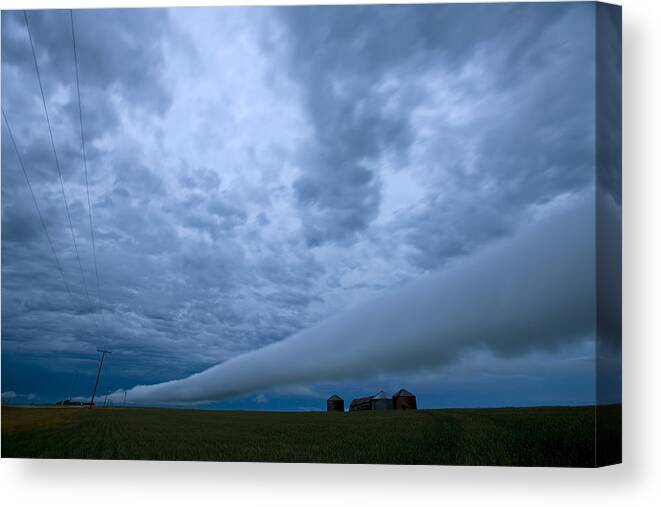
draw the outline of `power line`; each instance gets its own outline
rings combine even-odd
[[[43,106],[48,128],[51,145],[60,183],[60,186],[75,252],[87,300],[92,311],[94,309],[90,296],[79,252],[63,181],[62,173],[57,153],[40,72],[33,40],[30,28],[27,12],[23,11],[24,18],[28,35]],[[88,171],[82,115],[82,103],[81,99],[77,51],[75,40],[75,32],[73,14],[70,9],[70,16],[76,78],[76,86],[79,111],[79,120],[81,132],[81,146],[84,167],[90,229],[92,244],[97,292],[97,296],[100,304],[99,292],[100,288],[96,255],[91,203],[89,191]],[[62,269],[47,231],[34,194],[12,135],[10,130],[10,135],[33,198],[34,202],[45,230],[59,269],[61,273],[69,294],[71,294]],[[99,367],[90,403],[91,408],[94,404],[94,400],[105,356],[112,352],[105,350],[98,350],[101,354]],[[3,108],[2,113],[9,130],[9,125]],[[99,333],[98,324],[95,320],[95,325]]]
[[[2,107],[2,115],[6,125],[9,136],[27,184],[42,227],[51,249],[57,268],[61,275],[64,284],[68,294],[73,300],[73,295],[67,282],[62,266],[47,228],[26,170],[21,156],[14,138],[13,133],[4,109]]]
[[[79,110],[79,117],[81,140],[82,155],[84,166],[86,191],[87,195],[88,211],[94,263],[95,273],[97,288],[97,298],[99,298],[99,288],[100,288],[98,271],[97,258],[95,250],[95,239],[93,226],[92,211],[89,189],[88,178],[87,158],[86,154],[81,102],[78,61],[74,23],[73,11],[70,10],[71,31],[73,44],[73,49],[75,66],[76,84],[77,95]]]
[[[28,17],[26,11],[23,11],[24,18],[27,30],[34,63],[41,95],[44,110],[48,127],[51,144],[56,166],[58,172],[62,196],[64,201],[65,207],[74,247],[87,299],[91,310],[93,308],[86,281],[78,249],[70,213],[63,182],[63,178],[56,149],[49,115],[45,99],[45,95],[43,89],[42,82],[33,41],[30,29]]]
[[[45,223],[28,175],[14,137],[12,129],[3,107],[2,110],[2,116],[7,128],[7,131],[26,181],[28,187],[43,230],[47,239],[57,267],[60,273],[67,292],[74,303],[76,302],[68,284],[61,264],[53,243]],[[71,401],[79,373],[76,371],[69,398]],[[101,371],[101,367],[103,363],[103,358],[102,358],[96,381],[97,385]],[[96,384],[93,392],[96,393]],[[91,401],[94,400],[94,393]],[[103,351],[105,356],[107,351]]]
[[[100,294],[100,286],[97,259],[95,245],[95,239],[92,214],[92,208],[89,189],[88,170],[82,112],[82,105],[80,89],[79,68],[76,42],[74,18],[72,9],[69,10],[70,18],[72,42],[74,58],[77,96],[79,113],[79,120],[81,140],[81,149],[84,168],[86,193],[87,199],[90,236],[91,237],[96,285],[97,302],[101,307]],[[95,386],[91,402],[93,403],[96,385]],[[106,401],[104,407],[107,402],[107,392],[106,395]]]

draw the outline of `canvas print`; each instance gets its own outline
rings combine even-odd
[[[2,11],[2,457],[458,465],[594,467],[621,462],[621,7],[595,2],[50,10]]]

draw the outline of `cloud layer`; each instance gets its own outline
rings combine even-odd
[[[100,285],[88,306],[68,231],[22,12],[2,12],[2,101],[74,296],[70,299],[57,271],[3,124],[2,133],[2,360],[26,370],[44,368],[62,375],[94,371],[97,346],[113,350],[105,380],[112,387],[154,383],[180,378],[284,340],[347,310],[453,265],[513,236],[534,215],[594,188],[594,7],[587,3],[344,7],[86,10],[74,11]],[[28,12],[86,279],[94,279],[80,142],[70,21],[67,11]],[[2,370],[7,391],[34,392],[19,377]]]
[[[531,351],[552,350],[595,334],[596,301],[595,241],[584,232],[594,227],[594,200],[585,197],[578,203],[574,202],[549,216],[533,222],[513,237],[460,261],[446,269],[314,326],[275,344],[244,354],[184,379],[151,386],[137,386],[127,392],[131,402],[192,402],[215,401],[281,385],[339,380],[419,368],[450,364],[469,351],[486,350],[509,356]],[[120,400],[124,392],[114,395]]]

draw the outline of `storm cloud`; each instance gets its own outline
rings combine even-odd
[[[99,286],[89,286],[93,304],[89,305],[71,241],[22,12],[2,12],[2,102],[73,295],[69,296],[57,270],[4,124],[2,128],[2,327],[3,391],[36,392],[6,365],[63,376],[95,369],[97,346],[113,350],[104,381],[114,388],[165,382],[209,369],[229,368],[267,350],[287,350],[288,343],[304,343],[323,322],[420,283],[443,279],[497,246],[515,242],[529,221],[554,212],[561,203],[589,199],[595,185],[594,7],[591,3],[462,5],[94,10],[74,10]],[[28,14],[86,281],[95,280],[78,118],[71,27],[68,11],[29,11]],[[577,338],[573,330],[554,328],[553,337],[510,344],[503,338],[470,339],[453,349],[458,354],[482,347],[507,358],[554,343],[594,340],[588,331]],[[425,369],[425,354],[403,355],[401,363],[368,371]],[[279,383],[320,381],[295,369],[289,377],[279,370]],[[432,353],[434,365],[451,365],[457,356]],[[539,305],[552,304],[551,297],[539,290]],[[422,337],[410,348],[430,352]],[[356,373],[356,362],[347,365],[347,376]],[[517,265],[505,262],[502,277]],[[245,385],[222,392],[248,392]],[[270,387],[251,381],[256,390]]]
[[[137,386],[126,393],[133,402],[196,402],[218,400],[281,385],[338,380],[382,373],[451,363],[468,350],[484,348],[506,356],[540,349],[554,350],[564,343],[581,340],[594,333],[596,309],[595,241],[584,232],[594,226],[594,200],[584,197],[579,204],[573,202],[549,216],[533,222],[512,238],[466,258],[445,270],[429,276],[262,349],[244,354],[185,379],[151,386]],[[119,391],[115,396],[119,401],[124,393]]]

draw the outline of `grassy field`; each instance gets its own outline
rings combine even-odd
[[[2,406],[2,457],[111,459],[244,461],[352,463],[481,465],[556,466],[593,467],[595,458],[594,407],[555,408],[473,409],[425,410],[402,412],[300,413],[237,412],[165,409],[111,408],[30,408]],[[617,443],[621,437],[620,406],[603,407],[603,430],[600,437],[602,443]]]

